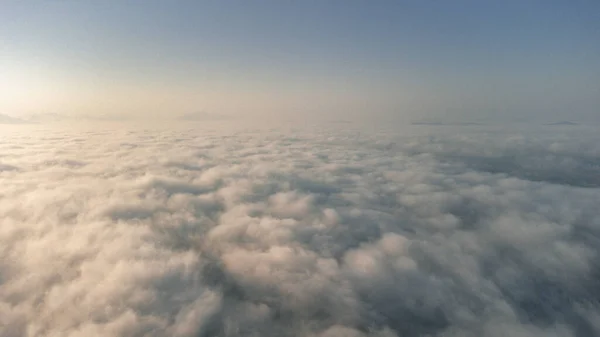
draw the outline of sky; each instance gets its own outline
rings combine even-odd
[[[15,117],[47,113],[73,115],[157,118],[197,113],[242,117],[286,118],[291,117],[340,119],[371,118],[406,120],[437,119],[477,120],[600,121],[600,2],[592,0],[469,1],[268,1],[110,1],[5,1],[0,4],[0,113]]]

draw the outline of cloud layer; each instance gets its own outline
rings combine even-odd
[[[358,336],[591,336],[600,334],[600,137],[576,130],[497,130],[420,128],[419,133],[343,128],[263,129],[244,128],[213,130],[199,126],[185,130],[62,130],[57,128],[26,132],[17,128],[0,137],[0,336]]]

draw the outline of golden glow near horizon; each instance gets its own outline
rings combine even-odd
[[[358,85],[354,82],[347,83],[315,78],[305,78],[299,81],[292,79],[280,78],[280,86],[273,86],[273,80],[254,82],[245,78],[205,80],[178,82],[157,74],[140,79],[121,75],[112,77],[102,73],[86,73],[79,70],[31,62],[27,64],[20,63],[4,64],[6,71],[0,80],[0,113],[17,117],[30,114],[55,113],[70,115],[90,115],[121,114],[125,116],[174,116],[195,111],[205,111],[233,116],[248,114],[267,116],[285,113],[317,115],[324,110],[352,112],[378,105],[394,105],[384,100],[391,93],[380,90],[367,99],[364,94],[369,88]]]

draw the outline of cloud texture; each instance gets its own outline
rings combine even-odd
[[[479,130],[475,128],[444,129],[421,127],[418,133],[352,129],[221,129],[198,128],[183,130],[62,130],[24,131],[16,128],[0,137],[0,335],[4,337],[37,336],[311,336],[318,337],[373,336],[600,336],[600,136],[575,130]]]

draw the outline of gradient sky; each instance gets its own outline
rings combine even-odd
[[[171,116],[198,111],[238,116],[295,116],[337,118],[374,117],[408,119],[441,118],[509,120],[520,119],[600,120],[600,0],[414,1],[283,1],[279,0],[235,1],[63,1],[4,1],[0,3],[0,114],[19,116],[36,113],[130,116]]]

